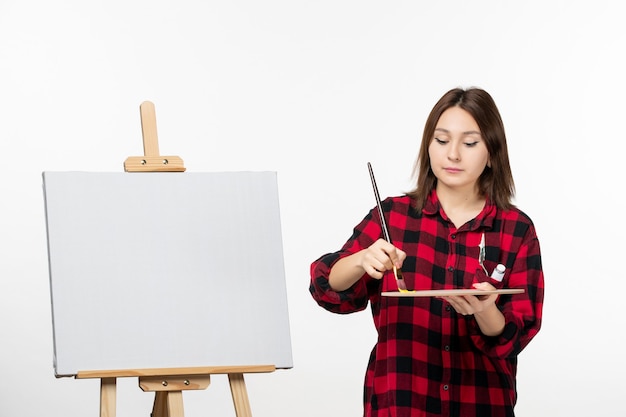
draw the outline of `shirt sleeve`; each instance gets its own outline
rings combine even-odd
[[[500,358],[508,358],[516,356],[525,348],[538,332],[541,326],[544,291],[544,280],[539,243],[534,228],[531,223],[524,237],[513,264],[506,287],[511,288],[524,288],[525,292],[521,294],[507,295],[500,295],[497,304],[505,319],[505,326],[502,334],[496,337],[489,337],[482,334],[475,320],[471,321],[470,333],[475,346],[489,356]]]
[[[372,209],[368,214],[353,230],[353,234],[339,251],[323,255],[312,263],[310,269],[311,280],[309,290],[314,300],[322,307],[331,312],[343,314],[364,310],[368,304],[370,292],[379,290],[378,285],[374,285],[379,282],[373,279],[366,274],[351,287],[343,291],[335,291],[330,287],[328,279],[332,266],[341,258],[348,256],[368,247],[381,236],[381,229],[374,216]]]

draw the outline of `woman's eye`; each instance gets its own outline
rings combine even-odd
[[[437,143],[442,144],[446,144],[447,142],[446,140],[435,137],[434,139]]]
[[[468,147],[473,147],[477,145],[478,141],[473,141],[475,142],[467,142],[464,144]]]

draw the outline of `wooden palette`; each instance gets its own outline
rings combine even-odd
[[[391,297],[437,297],[454,296],[475,295],[508,294],[513,294],[524,293],[526,290],[519,288],[511,288],[507,289],[482,290],[474,289],[452,289],[430,290],[423,290],[403,292],[398,291],[384,292],[381,293],[382,296]]]

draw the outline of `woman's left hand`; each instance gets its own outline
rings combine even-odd
[[[460,314],[467,315],[479,314],[495,304],[498,296],[497,294],[490,294],[486,295],[475,295],[453,296],[447,296],[441,297],[446,301]],[[492,290],[496,288],[488,282],[473,283],[473,288],[480,290]]]

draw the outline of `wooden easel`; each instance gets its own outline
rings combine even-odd
[[[263,373],[272,372],[276,369],[274,365],[259,365],[257,366],[232,366],[181,368],[165,368],[126,370],[92,371],[81,371],[76,375],[77,379],[97,378],[101,379],[100,397],[100,417],[116,417],[116,383],[118,377],[138,377],[140,388],[145,392],[156,392],[151,417],[184,417],[182,392],[186,390],[202,390],[208,388],[211,374],[227,374],[234,406],[237,417],[248,417],[252,416],[244,378],[244,373]]]
[[[100,399],[100,417],[116,417],[116,389],[117,377],[138,377],[139,387],[145,392],[156,392],[151,417],[184,417],[182,392],[186,390],[203,390],[209,386],[211,374],[227,374],[237,417],[252,417],[244,379],[244,373],[264,373],[276,371],[275,365],[253,365],[249,366],[230,366],[175,368],[133,369],[120,370],[80,371],[75,375],[76,379],[101,378]],[[124,163],[125,172],[181,172],[185,171],[182,159],[177,156],[159,156],[155,109],[153,103],[146,101],[140,105],[144,151],[144,156],[128,157]]]

